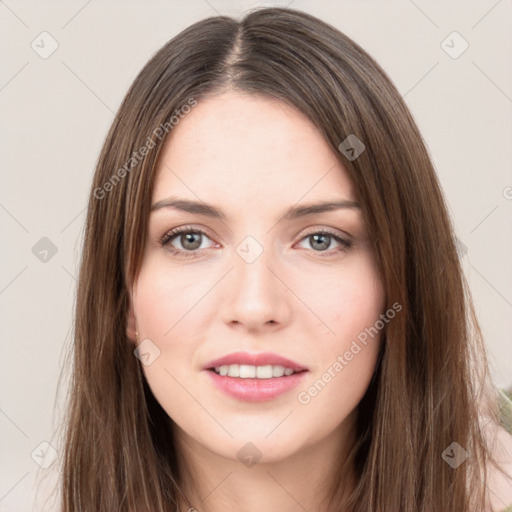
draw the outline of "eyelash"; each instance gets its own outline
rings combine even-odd
[[[185,233],[201,234],[208,238],[208,236],[204,231],[191,227],[185,226],[183,227],[174,229],[166,233],[158,242],[161,247],[168,247],[171,254],[187,258],[194,257],[198,257],[199,248],[192,251],[186,251],[175,248],[169,245],[171,241],[179,235]],[[302,238],[301,241],[314,235],[327,235],[341,244],[341,247],[333,252],[345,252],[353,246],[353,242],[342,238],[338,235],[326,229],[325,229],[309,233]],[[320,257],[332,257],[333,255],[329,249],[325,251],[312,251],[319,254]]]

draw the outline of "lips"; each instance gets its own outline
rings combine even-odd
[[[275,366],[277,365],[292,369],[296,372],[301,372],[309,369],[307,367],[293,360],[281,356],[277,354],[267,352],[263,353],[252,354],[245,352],[235,352],[209,362],[202,368],[205,370],[210,370],[220,366],[236,364],[242,365],[261,366],[265,366],[270,365]]]
[[[307,367],[291,359],[272,353],[265,353],[251,354],[244,352],[235,352],[209,362],[202,368],[208,379],[215,387],[227,395],[240,401],[253,402],[260,402],[272,400],[290,391],[304,381],[308,371]]]

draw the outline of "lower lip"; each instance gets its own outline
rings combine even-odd
[[[231,396],[240,400],[251,402],[261,402],[273,399],[289,391],[299,385],[306,375],[307,371],[300,372],[287,376],[264,379],[250,378],[242,378],[222,376],[210,370],[206,370],[215,385],[222,391]]]

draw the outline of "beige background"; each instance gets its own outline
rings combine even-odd
[[[0,512],[43,510],[44,486],[36,498],[34,478],[50,476],[57,463],[44,470],[32,459],[50,463],[53,449],[39,443],[48,442],[60,453],[54,434],[66,386],[61,384],[56,406],[56,394],[64,347],[70,342],[73,304],[85,209],[94,166],[107,130],[128,87],[148,58],[173,36],[196,20],[219,13],[239,15],[247,8],[264,3],[225,0],[151,1],[16,2],[9,0],[0,3],[0,49],[1,160],[0,219],[4,252],[0,269],[0,301],[2,320],[0,423],[1,435]],[[463,261],[492,358],[493,379],[500,387],[512,385],[512,347],[510,329],[512,306],[512,171],[512,22],[511,0],[459,1],[312,1],[290,0],[265,5],[285,5],[310,12],[338,27],[362,46],[383,66],[407,101],[425,138],[444,189],[460,240],[467,250]],[[440,44],[455,30],[469,43],[469,48],[456,59],[450,57]],[[31,250],[42,237],[48,237],[58,250],[45,264]],[[50,36],[38,36],[46,30],[59,45],[56,51],[45,60],[31,47],[31,43],[50,50]]]

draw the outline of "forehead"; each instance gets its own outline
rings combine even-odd
[[[297,202],[303,197],[308,200],[335,196],[350,200],[355,200],[351,183],[347,173],[318,130],[306,116],[283,102],[265,97],[233,92],[228,92],[218,96],[202,99],[172,130],[166,140],[158,161],[153,196],[153,202],[172,194],[224,202],[230,200],[241,207],[256,198],[276,201],[280,204]]]

